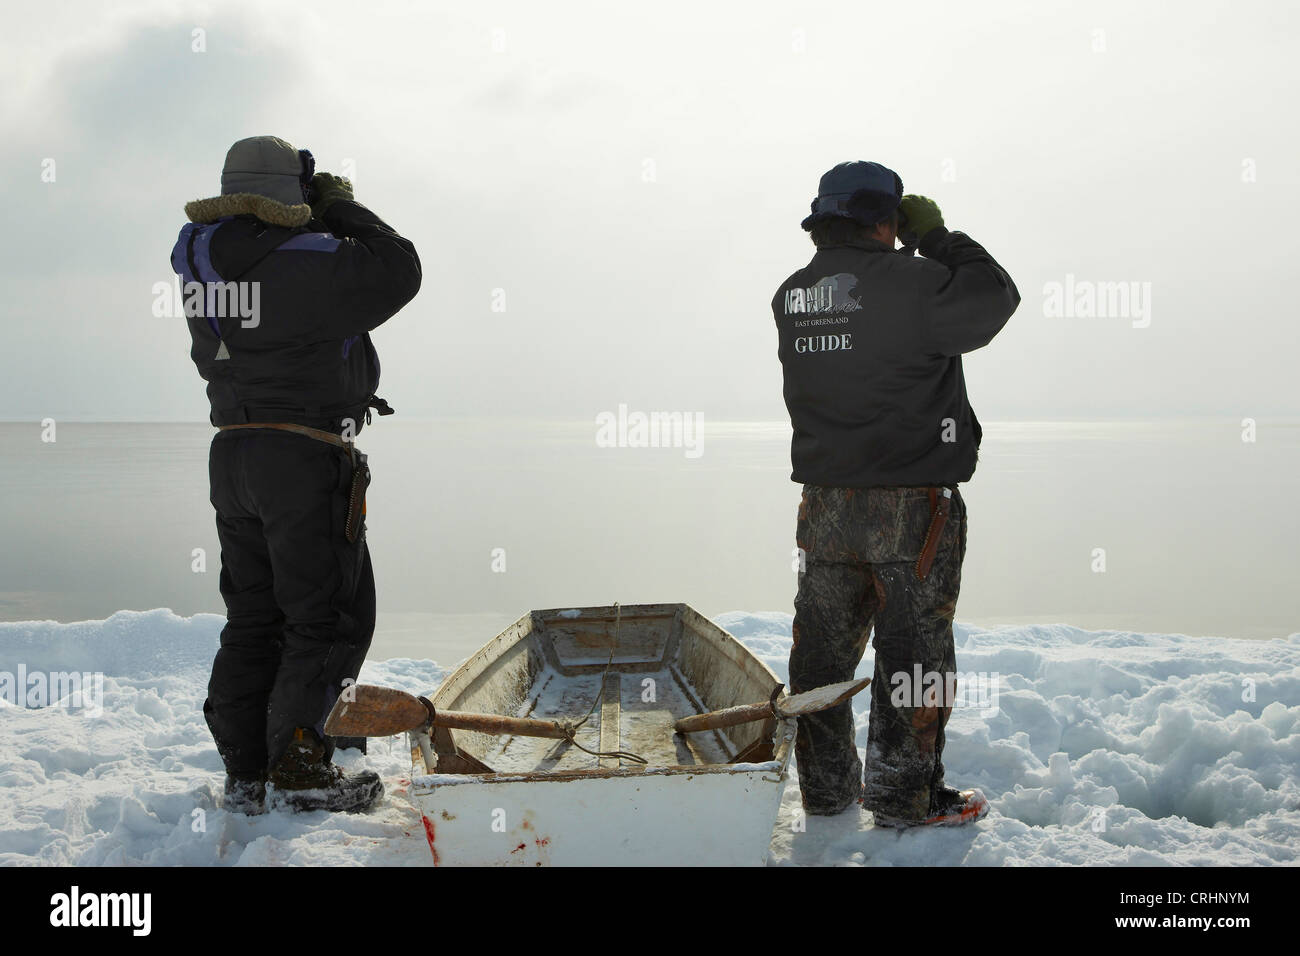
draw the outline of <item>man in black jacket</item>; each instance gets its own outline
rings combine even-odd
[[[349,181],[314,171],[312,157],[276,137],[261,136],[236,142],[226,156],[220,196],[186,204],[188,219],[172,252],[173,269],[184,278],[192,358],[206,382],[212,423],[219,428],[210,449],[210,486],[222,556],[220,589],[228,611],[203,710],[226,768],[226,808],[261,813],[269,781],[278,802],[294,810],[366,810],[383,792],[373,772],[347,775],[331,763],[334,741],[323,734],[323,719],[347,682],[355,680],[371,641],[375,622],[375,589],[363,518],[369,469],[353,441],[375,408],[381,415],[392,411],[376,394],[381,367],[369,334],[413,298],[421,284],[421,265],[412,244],[354,199]]]
[[[963,823],[984,816],[988,804],[977,790],[958,791],[944,785],[944,730],[953,704],[956,667],[952,627],[966,542],[966,510],[956,485],[972,478],[982,433],[966,395],[961,355],[987,345],[1017,308],[1020,295],[1006,272],[973,239],[945,228],[937,205],[921,196],[904,196],[898,175],[877,163],[841,163],[822,177],[811,215],[802,222],[818,249],[810,263],[787,279],[773,298],[786,402],[793,426],[792,479],[805,485],[796,527],[801,560],[790,667],[792,693],[852,678],[874,626],[875,661],[865,771],[857,753],[851,704],[800,718],[796,751],[804,808],[814,814],[838,814],[859,798],[880,826]],[[917,243],[924,258],[912,257],[911,243]],[[907,244],[895,251],[900,229]]]

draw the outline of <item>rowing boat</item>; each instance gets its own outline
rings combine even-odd
[[[563,729],[560,738],[427,726],[409,733],[414,768],[408,794],[420,812],[436,865],[761,865],[765,863],[791,757],[796,721],[773,708],[767,718],[694,733],[676,732],[679,719],[745,704],[785,699],[775,674],[739,641],[683,603],[534,610],[500,633],[447,677],[430,700],[433,710],[551,721]]]

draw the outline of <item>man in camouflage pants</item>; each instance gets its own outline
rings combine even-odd
[[[865,775],[857,752],[851,703],[799,719],[796,753],[804,807],[811,814],[839,814],[860,797],[879,825],[966,823],[988,812],[982,794],[946,787],[942,760],[945,727],[953,704],[956,666],[952,626],[967,538],[966,508],[956,486],[973,475],[982,430],[966,397],[961,355],[989,343],[1018,306],[1019,294],[1005,271],[973,239],[945,228],[937,205],[921,196],[904,196],[898,175],[877,163],[842,163],[823,176],[811,214],[803,223],[819,250],[807,266],[790,276],[773,298],[788,409],[793,423],[792,479],[805,485],[796,528],[801,563],[790,665],[792,693],[851,679],[874,629],[875,657]],[[906,245],[894,250],[901,229]],[[914,241],[925,258],[911,256]]]

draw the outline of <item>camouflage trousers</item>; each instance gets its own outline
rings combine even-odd
[[[791,693],[852,679],[874,627],[875,662],[871,693],[865,774],[857,751],[851,702],[798,720],[796,756],[804,806],[809,813],[835,813],[845,808],[862,794],[865,808],[897,818],[920,820],[930,813],[932,796],[944,787],[944,729],[952,710],[956,664],[952,626],[966,544],[966,507],[956,489],[931,569],[924,580],[918,580],[915,569],[932,517],[927,488],[838,488],[806,485],[798,513],[797,540],[802,556],[789,667]]]

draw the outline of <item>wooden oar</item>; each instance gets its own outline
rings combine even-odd
[[[491,734],[506,734],[567,740],[571,733],[561,722],[499,715],[436,710],[428,699],[395,689],[371,685],[352,685],[335,703],[325,723],[324,732],[331,736],[354,737],[391,736],[427,725]],[[777,701],[743,705],[684,718],[676,722],[675,731],[682,733],[721,728],[774,716],[793,717],[826,709],[848,700],[871,682],[867,679],[829,685]]]
[[[679,733],[685,733],[722,728],[775,716],[779,718],[795,717],[824,710],[847,701],[867,686],[872,679],[864,679],[838,683],[824,686],[779,700],[737,706],[682,718],[675,723],[675,730]]]
[[[565,739],[568,735],[565,729],[557,722],[490,714],[479,714],[440,710],[435,711],[429,700],[396,689],[370,685],[352,685],[335,703],[325,723],[325,733],[331,736],[390,736],[421,727],[431,722],[434,726],[473,731],[488,734],[514,734],[525,736]]]

